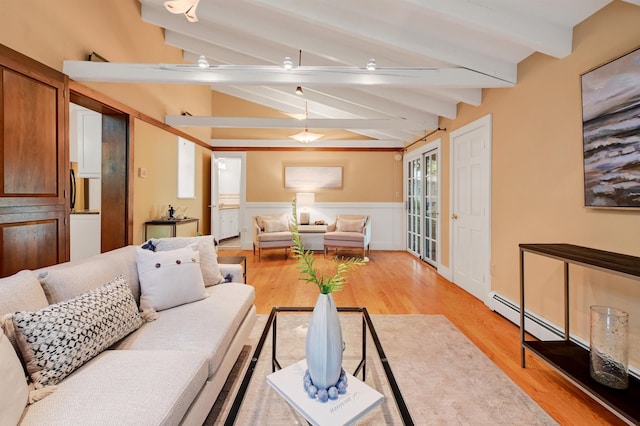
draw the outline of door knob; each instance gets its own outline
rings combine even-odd
[[[458,218],[457,214],[452,214],[451,218],[455,220],[458,219]]]

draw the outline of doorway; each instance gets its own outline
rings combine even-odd
[[[440,152],[441,138],[406,156],[405,173],[407,210],[407,250],[424,261],[437,268],[440,263],[440,163]]]
[[[246,152],[219,152],[212,155],[212,178],[211,186],[212,194],[211,217],[212,231],[219,244],[218,248],[222,250],[240,250],[242,246],[244,219],[245,186],[246,176],[245,166],[246,158]]]
[[[451,133],[450,137],[451,151],[451,204],[450,208],[451,250],[450,257],[453,282],[487,304],[491,288],[490,263],[491,259],[490,229],[491,219],[491,148],[492,140],[491,115],[486,116]]]
[[[87,109],[101,114],[101,131],[100,192],[100,251],[105,252],[131,244],[133,239],[133,232],[132,191],[130,187],[130,160],[132,156],[129,140],[130,115],[77,91],[71,90],[70,102]]]

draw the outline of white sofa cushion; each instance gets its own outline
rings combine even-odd
[[[55,385],[75,370],[120,339],[139,327],[143,323],[136,304],[125,280],[120,276],[104,286],[65,302],[48,306],[37,311],[20,311],[13,314],[13,321],[15,332],[15,339],[32,380],[36,386]]]
[[[174,250],[155,252],[137,247],[136,254],[141,289],[140,310],[152,309],[158,311],[193,302],[207,297],[200,267],[200,256],[196,243],[186,247]]]
[[[23,368],[19,359],[12,345],[2,331],[0,333],[0,425],[4,426],[17,424],[27,403],[28,396],[29,392]]]
[[[192,237],[181,237],[154,239],[149,240],[155,247],[157,251],[162,251],[173,250],[185,247],[194,243],[198,243],[198,248],[200,255],[200,266],[205,286],[210,286],[225,282],[221,273],[218,264],[214,241],[211,235],[206,236]]]
[[[21,310],[37,310],[49,305],[49,303],[35,273],[29,270],[23,270],[9,277],[0,279],[0,316],[6,313],[10,313]]]
[[[209,377],[213,376],[221,362],[238,328],[253,304],[255,297],[255,291],[253,287],[245,284],[233,283],[227,283],[207,288],[208,298],[160,312],[156,320],[144,324],[136,331],[115,345],[114,349],[203,351],[209,355]]]
[[[57,391],[45,398],[27,407],[20,425],[24,426],[113,425],[178,425],[203,386],[207,378],[207,358],[204,354],[196,352],[166,351],[120,351],[106,350],[58,384]]]
[[[138,303],[140,296],[140,292],[135,253],[135,246],[128,246],[79,260],[56,265],[38,270],[40,279],[49,303],[58,303],[72,298],[97,288],[119,275],[123,275],[129,285],[134,298]]]

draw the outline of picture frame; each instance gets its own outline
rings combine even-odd
[[[284,186],[288,189],[306,190],[329,189],[341,189],[343,185],[343,170],[342,166],[284,166]]]
[[[584,183],[584,202],[586,207],[623,208],[640,208],[640,121],[637,117],[640,112],[640,72],[640,47],[581,75]]]

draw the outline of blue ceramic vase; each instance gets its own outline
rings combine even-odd
[[[337,383],[341,372],[343,349],[343,342],[337,308],[331,294],[319,294],[309,325],[306,338],[306,361],[313,384],[319,389],[327,389]]]

